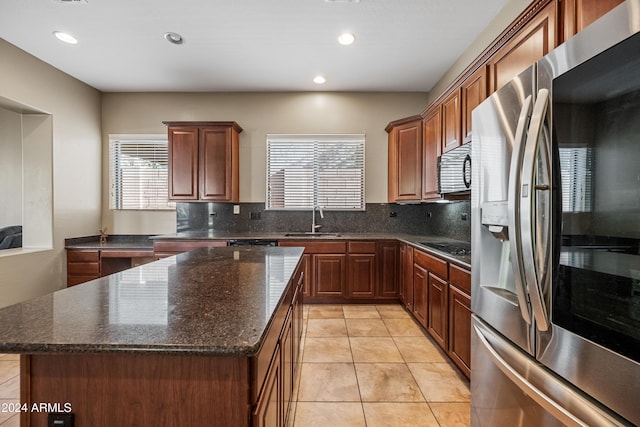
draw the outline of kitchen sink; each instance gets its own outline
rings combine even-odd
[[[340,237],[341,235],[337,233],[319,232],[293,232],[291,233],[287,233],[286,232],[285,237]]]

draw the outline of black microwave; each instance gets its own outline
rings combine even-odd
[[[469,193],[471,188],[471,142],[463,145],[446,152],[438,157],[437,165],[438,173],[438,191],[440,194],[463,193]]]

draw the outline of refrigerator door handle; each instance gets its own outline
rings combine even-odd
[[[516,292],[518,303],[522,317],[527,324],[531,324],[531,316],[528,299],[526,293],[524,270],[522,263],[522,237],[520,223],[520,173],[523,155],[524,141],[532,106],[532,97],[530,94],[523,102],[517,125],[513,143],[512,156],[510,166],[508,196],[508,206],[509,246]]]
[[[484,334],[483,328],[474,322],[472,326],[480,346],[478,350],[485,351],[498,369],[524,393],[544,409],[551,414],[566,426],[621,426],[625,424],[605,413],[588,401],[580,394],[554,379],[549,379],[550,374],[543,372],[541,367],[529,361],[527,357],[509,343],[506,347],[496,338],[489,340],[487,336],[491,338],[492,333]],[[542,388],[547,380],[555,397],[548,394],[533,383],[542,381]],[[499,353],[504,352],[506,357],[513,359],[513,366]],[[530,380],[518,371],[518,367],[534,380]],[[498,349],[494,348],[493,343],[497,345]],[[568,408],[576,411],[572,413]]]
[[[549,103],[549,89],[540,89],[533,110],[526,140],[520,178],[520,222],[522,233],[522,260],[528,292],[534,317],[538,330],[546,332],[549,328],[549,319],[547,309],[544,303],[542,285],[547,276],[547,268],[550,250],[550,238],[545,239],[547,243],[545,248],[534,247],[534,228],[537,224],[534,215],[534,205],[536,198],[533,191],[550,191],[550,185],[534,185],[536,172],[540,138],[544,129],[543,125]],[[534,254],[538,250],[538,259],[542,259],[542,271],[538,272],[536,268],[536,258]],[[545,154],[546,170],[550,171],[550,161]],[[550,212],[543,216],[537,215],[535,217],[543,217],[546,221],[550,221]],[[550,230],[549,223],[537,229]]]

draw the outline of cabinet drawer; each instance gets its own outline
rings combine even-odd
[[[471,274],[469,271],[457,266],[450,264],[449,267],[449,282],[465,292],[469,295],[471,295]]]
[[[67,250],[67,262],[99,262],[99,251],[95,250]]]
[[[441,277],[441,278],[446,279],[448,278],[447,262],[416,249],[414,252],[414,263],[419,265],[430,272]]]
[[[376,254],[376,241],[348,241],[348,251],[351,253],[357,253]]]
[[[96,279],[100,278],[99,277],[98,275],[69,275],[68,273],[67,278],[67,287],[73,286],[90,281]]]
[[[321,254],[323,253],[330,254],[346,254],[347,242],[345,241],[318,241],[296,240],[287,240],[283,241],[279,241],[278,246],[297,247],[305,247],[305,253]]]
[[[68,274],[73,275],[94,275],[92,274],[100,275],[100,262],[69,262],[67,265],[67,270]]]

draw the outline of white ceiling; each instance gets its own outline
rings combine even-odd
[[[0,37],[70,75],[104,92],[137,91],[428,91],[509,0],[362,0],[358,2],[307,0],[0,0]],[[70,33],[80,41],[75,45],[61,43],[52,34],[56,29]],[[341,46],[336,39],[342,31],[354,32],[357,40],[350,46]],[[169,31],[180,33],[186,41],[181,45],[171,45],[162,36]],[[319,73],[328,79],[324,85],[315,85],[312,80]]]

